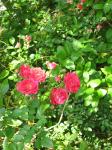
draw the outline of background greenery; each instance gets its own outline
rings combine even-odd
[[[42,0],[2,0],[2,5],[5,5],[5,10],[0,10],[0,141],[1,149],[6,150],[40,150],[45,149],[54,150],[112,150],[112,4],[111,0],[99,1],[101,0],[87,0],[83,5],[83,10],[76,9],[79,1],[75,0],[70,4],[65,0],[50,0],[46,1]],[[41,67],[48,71],[46,65],[46,61],[55,61],[59,66],[51,72],[51,78],[47,79],[43,89],[40,88],[40,90],[37,96],[30,96],[26,97],[16,91],[15,86],[19,80],[17,70],[21,64],[28,64],[32,66]],[[55,76],[60,74],[62,77],[65,72],[70,70],[77,72],[81,81],[81,87],[78,93],[71,95],[68,104],[65,109],[61,123],[57,126],[55,128],[49,129],[50,127],[58,122],[63,106],[62,105],[54,107],[50,104],[49,95],[51,88],[58,85],[54,80]],[[32,39],[28,47],[24,40],[26,35],[30,35]],[[19,48],[15,45],[19,42],[21,46]]]

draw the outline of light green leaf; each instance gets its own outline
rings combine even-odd
[[[77,40],[73,40],[73,48],[75,49],[84,48],[84,46],[81,42]]]
[[[75,70],[75,66],[74,61],[70,60],[71,59],[67,59],[64,61],[64,65],[67,69],[71,70]]]
[[[109,88],[108,89],[108,93],[112,98],[112,87],[111,87]]]
[[[83,72],[83,77],[85,82],[88,82],[89,80],[89,72],[85,72],[87,71]]]
[[[106,95],[107,91],[108,90],[102,89],[98,89],[97,92],[99,97],[102,97]]]
[[[92,95],[90,95],[86,97],[85,100],[85,106],[87,106],[91,105],[93,99]]]
[[[110,76],[109,74],[106,78],[106,81],[109,87],[112,87],[112,73]]]
[[[92,80],[87,84],[93,88],[95,88],[99,86],[101,82],[101,80],[99,79],[94,79]]]
[[[15,38],[13,37],[12,36],[9,40],[9,42],[13,45],[15,42]]]
[[[90,95],[94,93],[94,88],[87,88],[85,91],[86,96],[87,95]]]
[[[23,121],[17,120],[12,119],[10,124],[9,125],[9,126],[16,127],[20,126],[22,123],[22,122]]]
[[[107,66],[103,68],[101,68],[101,71],[106,75],[112,74],[112,66]]]

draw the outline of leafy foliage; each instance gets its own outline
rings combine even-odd
[[[3,150],[28,150],[41,149],[72,150],[76,149],[83,150],[101,149],[108,150],[112,150],[112,37],[112,4],[111,0],[100,1],[98,0],[87,0],[83,4],[83,9],[81,10],[76,7],[81,1],[75,0],[70,2],[65,0],[50,0],[46,1],[42,0],[24,0],[18,1],[6,0],[2,0],[2,4],[0,5],[0,54],[1,58],[0,69],[0,145]],[[15,90],[15,86],[19,79],[18,74],[18,70],[21,64],[28,64],[34,67],[41,67],[45,69],[49,76],[45,84],[41,85],[37,95],[25,96]],[[63,79],[63,75],[68,71],[75,71],[79,76],[81,84],[80,90],[75,94],[70,95],[70,98],[63,112],[63,105],[55,106],[51,106],[49,97],[52,87],[64,86],[62,82],[58,83],[53,79],[60,74],[62,81]],[[46,61],[57,62],[57,67],[53,70],[47,70]],[[61,122],[58,123],[61,112],[63,115]],[[31,37],[31,39],[27,39],[26,37]],[[4,5],[4,10],[1,9]]]

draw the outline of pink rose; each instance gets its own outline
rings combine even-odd
[[[73,4],[73,0],[67,0],[68,5],[69,4]]]
[[[76,93],[80,87],[80,81],[77,75],[73,72],[69,72],[64,76],[64,80],[65,88],[66,88],[68,92],[72,93]]]
[[[56,105],[63,104],[68,98],[68,94],[66,90],[67,89],[59,88],[53,88],[51,92],[50,99],[51,99],[51,103],[54,105]]]
[[[50,69],[51,70],[56,68],[57,64],[54,62],[47,62],[46,64],[49,70]]]
[[[87,1],[85,0],[81,0],[81,3],[85,3]]]
[[[60,75],[59,75],[55,77],[55,81],[58,82],[62,81],[61,80],[61,79]]]
[[[20,69],[19,75],[23,78],[29,78],[30,72],[30,66],[28,65],[22,65],[21,64]]]
[[[35,68],[31,68],[30,71],[30,78],[31,78],[36,81],[41,82],[45,82],[46,78],[46,74],[45,71],[40,68],[41,67],[37,67]]]
[[[22,93],[23,94],[28,94],[26,95],[35,94],[38,92],[38,82],[36,82],[32,79],[26,79],[24,80],[23,80],[17,83],[16,87],[18,91]]]
[[[21,46],[20,42],[17,42],[15,46],[15,48],[20,48]]]
[[[26,35],[25,37],[25,41],[29,43],[30,43],[32,39],[30,35]]]
[[[78,3],[77,6],[78,9],[82,10],[83,8],[82,4]]]

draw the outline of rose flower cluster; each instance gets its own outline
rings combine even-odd
[[[16,86],[17,90],[23,94],[29,95],[31,94],[35,94],[39,91],[38,90],[39,83],[44,82],[45,82],[46,76],[46,75],[45,71],[40,68],[41,67],[29,68],[31,67],[27,65],[23,65],[20,67],[20,71],[19,74],[23,79],[22,81],[18,82]]]
[[[80,81],[77,75],[75,75],[77,74],[73,72],[69,72],[65,74],[64,79],[64,83],[65,87],[63,88],[53,88],[51,92],[50,99],[51,99],[51,103],[55,105],[63,104],[67,99],[68,101],[69,95],[69,93],[77,93],[78,89],[79,91],[80,85]]]
[[[43,70],[39,67],[32,68],[31,69],[29,65],[22,65],[20,68],[19,75],[24,79],[19,82],[18,82],[16,86],[17,90],[23,94],[29,95],[33,94],[37,94],[39,87],[39,83],[44,82],[45,82],[46,78],[46,74],[44,70]],[[51,104],[56,105],[62,104],[67,100],[68,100],[70,92],[71,93],[77,93],[80,87],[80,81],[76,73],[72,72],[69,72],[64,75],[64,81],[63,79],[64,84],[64,88],[61,87],[57,88],[52,88],[50,96]],[[48,62],[47,65],[48,69],[55,69],[57,64]],[[55,77],[55,81],[58,82],[62,81],[61,80],[61,78],[59,75]]]
[[[87,1],[85,0],[80,0],[80,3],[77,4],[77,8],[80,10],[84,9],[83,8],[83,4]]]

